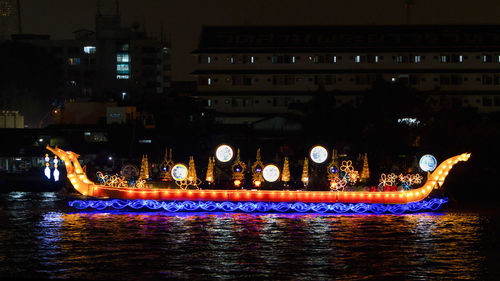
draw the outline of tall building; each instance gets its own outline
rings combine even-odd
[[[21,33],[20,12],[20,7],[19,0],[0,0],[0,40],[8,39],[11,34]]]
[[[430,103],[438,107],[445,99],[458,106],[472,106],[482,112],[500,111],[500,25],[462,25],[418,26],[406,25],[402,26],[211,26],[203,28],[198,48],[192,53],[198,58],[198,67],[193,73],[197,81],[198,96],[205,101],[207,108],[212,109],[218,114],[218,121],[224,123],[243,123],[254,122],[271,114],[284,114],[292,112],[295,104],[306,103],[319,92],[332,93],[338,106],[348,103],[355,105],[362,100],[364,92],[372,87],[377,79],[403,84],[418,92],[428,93],[432,96]]]
[[[13,40],[28,43],[45,48],[52,55],[62,67],[65,82],[65,86],[62,90],[64,96],[70,99],[74,98],[127,100],[133,98],[138,98],[145,94],[161,94],[166,92],[170,86],[171,69],[170,54],[170,42],[148,36],[137,28],[122,27],[117,1],[98,1],[98,10],[95,20],[95,31],[84,29],[74,31],[74,39],[66,40],[52,40],[46,35],[16,34],[12,36]]]

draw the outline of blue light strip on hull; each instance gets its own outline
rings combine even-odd
[[[447,198],[433,198],[433,199],[405,204],[381,204],[359,203],[309,203],[295,202],[291,203],[285,202],[278,203],[272,202],[237,202],[189,201],[167,201],[145,200],[140,199],[132,200],[122,200],[118,199],[106,200],[81,200],[69,201],[69,206],[82,210],[87,208],[100,210],[109,209],[120,209],[129,208],[138,210],[142,208],[152,210],[173,212],[190,211],[208,211],[241,212],[302,212],[331,213],[371,213],[378,214],[387,213],[400,214],[406,212],[434,211],[439,209],[441,205],[448,202]]]

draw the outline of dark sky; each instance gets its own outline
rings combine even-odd
[[[189,53],[197,46],[201,25],[306,25],[391,24],[403,24],[407,21],[404,6],[404,0],[301,0],[252,0],[248,1],[236,0],[120,0],[120,7],[123,26],[129,26],[135,21],[145,25],[148,33],[158,36],[161,23],[172,38],[174,80],[183,80],[190,79],[189,73],[194,69],[194,59]],[[23,32],[28,33],[49,34],[55,39],[63,39],[72,38],[72,31],[82,28],[94,29],[94,22],[97,0],[21,0],[23,25]],[[490,0],[460,1],[454,0],[415,0],[410,19],[411,24],[500,24],[500,0]]]

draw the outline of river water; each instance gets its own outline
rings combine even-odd
[[[383,278],[388,280],[467,279],[486,280],[495,279],[499,273],[499,218],[496,214],[466,211],[452,211],[399,215],[346,215],[290,214],[200,213],[83,212],[70,209],[64,196],[53,192],[11,192],[0,194],[0,278],[103,280],[156,280],[160,278],[218,280],[234,279],[251,280],[263,279],[296,280],[364,279]]]

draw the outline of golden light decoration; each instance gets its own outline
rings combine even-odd
[[[143,179],[138,179],[135,183],[135,187],[138,188],[144,188],[145,186],[146,181]]]
[[[288,157],[285,157],[283,168],[281,179],[285,184],[290,181],[290,177],[289,162]]]
[[[141,163],[141,167],[140,172],[139,179],[147,179],[150,177],[149,172],[149,167],[147,155],[143,155]]]
[[[339,175],[339,172],[337,156],[337,151],[334,149],[333,148],[332,155],[332,160],[330,163],[327,168],[328,178],[330,181],[331,182],[337,177],[338,179]]]
[[[307,156],[304,160],[303,167],[302,175],[301,176],[301,180],[304,186],[304,187],[308,187],[307,186],[309,182],[308,164],[308,159]]]
[[[246,164],[241,161],[240,158],[240,151],[238,148],[237,153],[237,157],[235,162],[233,163],[232,168],[233,173],[232,178],[232,179],[237,180],[239,180],[241,185],[241,182],[244,178],[244,173],[246,168]]]
[[[215,160],[213,157],[209,157],[209,160],[207,168],[206,177],[206,181],[209,183],[207,184],[212,184],[214,181],[214,168]]]
[[[253,164],[251,168],[252,170],[252,180],[255,187],[260,187],[261,184],[264,180],[262,173],[264,166],[263,162],[261,160],[261,156],[260,149],[261,148],[257,149],[256,161]]]
[[[359,173],[356,171],[355,171],[351,160],[347,160],[349,161],[342,161],[342,163],[340,169],[344,173],[343,177],[344,179],[345,177],[349,184],[354,184],[356,183],[358,178],[359,178]]]
[[[127,182],[124,178],[119,175],[116,174],[111,176],[98,171],[96,174],[99,180],[102,184],[106,186],[117,187],[129,187],[128,183]]]
[[[384,173],[382,173],[380,178],[379,181],[379,187],[390,186],[394,186],[396,182],[397,176],[393,173],[387,175]]]
[[[163,162],[160,165],[161,170],[160,172],[160,176],[162,179],[162,181],[173,181],[173,179],[170,172],[174,164],[172,157],[172,149],[170,148],[169,152],[167,147],[165,150],[165,154]]]
[[[362,182],[366,182],[369,180],[370,176],[370,174],[368,162],[367,153],[365,153],[364,156],[363,163],[363,167],[361,172],[360,181]]]
[[[189,167],[187,170],[187,175],[181,180],[176,180],[176,184],[182,189],[186,189],[189,187],[193,187],[197,189],[199,189],[199,184],[201,184],[201,181],[197,176],[194,161],[194,159],[191,155],[189,162]]]
[[[330,190],[335,191],[343,190],[347,184],[348,183],[346,177],[340,178],[337,176],[333,178],[334,179],[330,181]]]

